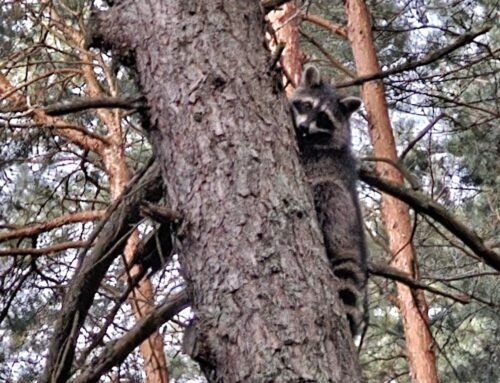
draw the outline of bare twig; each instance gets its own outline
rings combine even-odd
[[[66,293],[62,310],[54,328],[54,332],[44,373],[40,380],[41,382],[66,381],[69,377],[74,358],[77,339],[99,286],[109,267],[119,253],[123,250],[126,241],[121,240],[130,230],[131,225],[136,224],[141,218],[139,212],[140,203],[146,199],[158,200],[162,194],[161,170],[150,162],[145,168],[138,172],[138,176],[132,178],[124,192],[109,208],[107,213],[90,237],[89,242],[97,238],[97,233],[100,233],[91,253],[85,256],[81,265],[69,285]],[[117,240],[122,244],[117,247]],[[81,254],[86,254],[86,247]]]
[[[436,117],[423,129],[417,135],[407,146],[401,153],[399,156],[399,160],[403,160],[408,153],[418,142],[420,140],[426,135],[428,131],[432,129],[435,125],[439,121],[447,115],[445,113],[441,113]]]
[[[89,243],[86,241],[69,241],[42,248],[16,248],[4,249],[0,250],[0,257],[8,256],[21,255],[25,255],[38,256],[50,254],[69,249],[74,248],[80,248],[84,247]]]
[[[339,62],[320,44],[313,38],[301,30],[300,33],[303,37],[313,45],[326,57],[333,67],[337,68],[348,76],[352,78],[356,78],[356,73],[348,68],[347,68]]]

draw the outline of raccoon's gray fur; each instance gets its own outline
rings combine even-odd
[[[303,73],[301,81],[291,98],[291,105],[301,158],[305,173],[312,188],[318,219],[323,232],[326,251],[334,273],[340,279],[339,294],[345,309],[352,333],[355,334],[362,319],[361,309],[364,298],[367,278],[366,255],[366,248],[363,230],[363,226],[356,189],[357,176],[355,159],[351,151],[351,135],[349,120],[352,113],[360,107],[361,99],[354,97],[341,97],[333,86],[323,81],[317,68],[313,66],[307,66]]]

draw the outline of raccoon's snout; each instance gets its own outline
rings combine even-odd
[[[304,135],[309,133],[309,125],[305,124],[300,124],[297,128],[297,129],[299,133]]]

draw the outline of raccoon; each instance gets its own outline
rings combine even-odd
[[[322,230],[327,254],[333,272],[339,279],[339,294],[346,312],[352,334],[356,334],[362,319],[362,304],[366,296],[365,292],[367,279],[367,255],[362,220],[356,188],[357,179],[356,162],[351,150],[351,133],[349,122],[350,115],[360,107],[361,99],[354,97],[341,97],[332,85],[322,80],[319,70],[314,66],[309,66],[304,69],[300,84],[291,97],[291,106],[301,161],[313,192],[315,207],[320,226]]]

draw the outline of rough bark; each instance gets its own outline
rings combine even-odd
[[[180,262],[191,293],[196,318],[190,329],[192,355],[199,361],[209,380],[215,382],[281,382],[298,381],[321,382],[359,382],[360,374],[349,330],[337,297],[335,281],[327,262],[311,199],[298,160],[291,124],[280,95],[273,94],[263,42],[263,15],[257,1],[179,1],[121,1],[107,12],[95,15],[93,42],[112,46],[118,52],[135,52],[139,80],[149,107],[150,133],[168,190],[171,205],[185,217],[179,240]]]
[[[405,333],[407,354],[411,377],[414,383],[438,382],[435,358],[432,348],[432,338],[428,326],[427,306],[422,290],[413,290],[401,283],[396,283],[398,294],[398,302]],[[391,264],[398,269],[411,275],[414,279],[418,279],[415,263],[416,262],[411,241],[412,226],[407,204],[383,193],[381,210],[382,218],[389,240],[389,245],[391,253]],[[369,132],[375,157],[387,158],[392,161],[397,162],[397,154],[382,83],[381,81],[372,81],[363,83],[361,92],[367,114],[369,125]],[[380,72],[372,39],[369,17],[364,1],[360,0],[346,0],[345,4],[348,17],[348,37],[351,44],[354,59],[359,76],[366,76]],[[375,164],[378,175],[398,185],[403,185],[403,179],[399,171],[388,163],[379,161]]]

